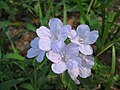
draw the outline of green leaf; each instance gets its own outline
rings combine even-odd
[[[71,78],[68,83],[68,87],[67,90],[77,90],[77,88],[75,83]]]
[[[83,7],[81,3],[81,0],[76,0],[78,8],[81,14],[81,15],[83,18],[85,22],[85,23],[89,25],[89,22],[85,14]]]
[[[27,23],[24,23],[24,27],[27,29],[35,32],[36,30],[36,28],[33,24],[29,23],[25,22]]]
[[[67,88],[67,90],[77,90],[76,84],[75,83],[68,74],[69,73],[64,72],[66,73],[62,74],[62,81],[63,83],[65,88]]]
[[[12,79],[4,82],[0,84],[0,89],[2,90],[6,90],[17,84],[22,82],[28,79],[26,78],[21,78],[17,79]]]
[[[24,56],[23,58],[21,55],[13,53],[9,53],[5,55],[4,54],[3,58],[12,59],[20,60],[24,60]]]
[[[112,49],[112,59],[111,72],[110,78],[108,80],[105,90],[110,90],[111,87],[113,82],[112,82],[114,78],[115,71],[116,63],[116,53],[115,46],[113,46]]]
[[[2,57],[2,51],[0,47],[0,61]]]
[[[100,45],[104,46],[105,44],[105,40],[106,42],[109,31],[114,24],[114,23],[116,20],[120,15],[120,9],[117,13],[113,12],[110,12],[108,15],[107,21],[112,23],[107,23],[105,27],[105,28],[102,38],[102,44]]]
[[[2,8],[6,10],[9,9],[8,5],[6,5],[8,4],[2,1],[0,1],[0,8]]]
[[[29,90],[34,90],[33,85],[30,83],[24,83],[20,86],[23,88]]]
[[[116,61],[116,53],[115,46],[113,46],[112,49],[112,64],[111,71],[111,75],[114,75],[115,73]]]
[[[0,28],[3,28],[11,24],[11,22],[7,21],[0,21]]]
[[[67,87],[69,79],[69,78],[66,72],[63,74],[62,75],[62,81],[64,85],[64,87]]]

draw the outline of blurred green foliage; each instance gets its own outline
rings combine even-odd
[[[95,90],[98,88],[102,90],[107,89],[105,90],[110,90],[110,88],[115,86],[116,87],[120,88],[120,77],[116,72],[115,74],[116,60],[117,57],[120,53],[120,25],[116,23],[118,22],[116,20],[118,19],[120,15],[120,11],[118,9],[118,12],[114,12],[113,7],[115,4],[115,0],[92,0],[79,0],[0,0],[0,90],[21,90],[25,89],[26,90],[61,90],[80,90],[84,89],[89,90],[93,89]],[[47,25],[49,19],[56,17],[63,19],[65,25],[67,22],[69,14],[73,14],[73,18],[75,13],[80,13],[80,23],[86,23],[90,25],[91,30],[98,30],[99,32],[99,38],[94,46],[96,47],[95,50],[94,57],[95,55],[95,64],[92,70],[93,75],[85,79],[79,78],[81,83],[80,85],[75,85],[73,81],[71,79],[67,72],[65,74],[61,75],[57,75],[52,72],[50,68],[51,63],[48,62],[46,58],[45,59],[42,63],[35,62],[37,61],[33,59],[28,59],[24,56],[22,56],[16,47],[15,43],[15,39],[16,37],[11,37],[8,32],[9,31],[9,27],[15,27],[13,28],[22,27],[23,31],[17,34],[17,41],[18,40],[21,33],[30,32],[35,32],[36,28],[41,25]],[[112,56],[111,55],[112,63],[111,67],[105,64],[104,65],[103,57],[104,59],[103,54],[106,54],[107,52],[111,52]],[[12,49],[8,49],[8,45],[12,45]],[[34,20],[37,22],[32,22],[32,20]]]

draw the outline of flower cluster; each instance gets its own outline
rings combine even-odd
[[[51,67],[53,72],[59,74],[63,73],[67,70],[72,79],[74,80],[76,84],[78,84],[80,83],[78,79],[76,78],[79,76],[82,78],[86,78],[91,75],[91,69],[94,64],[94,59],[92,55],[93,54],[93,50],[91,46],[90,45],[94,43],[97,39],[99,35],[98,36],[98,31],[94,30],[90,32],[90,29],[88,25],[82,24],[77,27],[77,30],[72,30],[71,26],[70,25],[66,25],[64,26],[62,22],[58,18],[54,18],[49,21],[49,28],[42,26],[36,30],[38,37],[37,37],[31,41],[30,46],[31,44],[31,48],[30,48],[27,53],[27,57],[30,58],[36,57],[37,62],[41,62],[44,58],[46,52],[46,57],[53,63]],[[65,40],[68,38],[72,41],[67,45],[65,44]]]

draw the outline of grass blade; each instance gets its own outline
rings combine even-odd
[[[23,58],[21,55],[13,53],[10,53],[5,55],[4,54],[3,59],[5,58],[10,59],[23,60],[24,60],[24,56]]]
[[[5,30],[6,35],[8,38],[11,44],[12,48],[14,52],[14,53],[18,53],[17,49],[16,49],[14,44],[8,32],[6,31]]]
[[[83,18],[86,24],[89,25],[89,22],[87,18],[83,9],[83,7],[81,3],[81,0],[76,0],[77,4],[77,6],[81,14],[81,15]]]
[[[40,1],[41,0],[38,0],[38,11],[40,24],[43,25],[44,24],[43,21],[43,15],[41,6]]]
[[[120,41],[120,38],[116,39],[110,42],[106,45],[103,47],[103,49],[95,56],[98,57],[99,56],[111,47],[113,46],[113,44]]]
[[[110,13],[110,15],[109,16],[112,16],[112,17],[108,17],[108,21],[112,19],[111,23],[107,23],[104,31],[102,29],[103,35],[102,35],[102,46],[104,46],[107,39],[107,38],[110,28],[114,25],[114,23],[116,20],[120,16],[120,10],[115,15],[114,13]],[[114,17],[112,18],[112,17]]]
[[[0,84],[0,90],[7,90],[13,86],[26,80],[28,79],[26,78],[21,78],[17,79],[12,79],[4,82]]]
[[[63,18],[64,16],[63,21],[64,25],[68,24],[67,23],[67,12],[66,7],[65,0],[63,0],[64,11],[63,12]]]
[[[112,49],[112,61],[111,70],[111,74],[107,84],[105,90],[110,90],[112,83],[112,81],[114,77],[116,64],[116,55],[115,46],[113,46]]]

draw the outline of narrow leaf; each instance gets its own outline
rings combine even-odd
[[[5,55],[4,54],[3,58],[12,59],[20,60],[24,60],[24,56],[23,58],[21,55],[13,53],[9,53]]]
[[[22,82],[28,79],[26,78],[20,78],[18,79],[12,79],[4,82],[0,84],[0,90],[6,90],[17,84]]]

